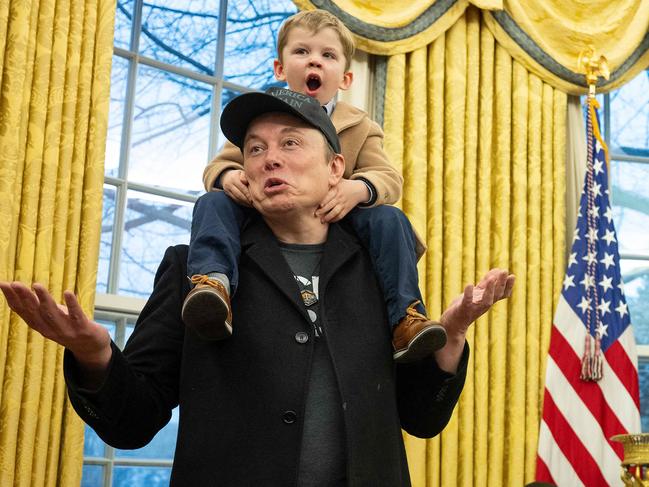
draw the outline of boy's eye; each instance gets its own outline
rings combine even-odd
[[[255,154],[262,151],[264,149],[259,145],[253,145],[248,148],[248,153],[251,154]]]
[[[307,50],[303,48],[297,48],[293,51],[297,54],[303,54],[307,53]]]
[[[324,52],[324,57],[330,58],[332,59],[336,59],[336,57],[335,53],[330,52],[326,52],[325,54]]]

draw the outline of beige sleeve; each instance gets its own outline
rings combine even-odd
[[[243,156],[241,150],[236,146],[227,140],[220,152],[215,156],[213,160],[209,162],[204,171],[203,179],[206,191],[214,191],[220,189],[214,186],[219,177],[225,170],[232,169],[243,169]]]
[[[396,203],[402,195],[403,179],[401,175],[397,170],[390,162],[383,148],[383,132],[378,124],[368,119],[370,126],[365,140],[358,153],[355,166],[349,179],[363,178],[368,180],[374,187],[376,191],[376,200],[372,206]]]

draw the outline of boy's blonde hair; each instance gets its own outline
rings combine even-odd
[[[282,62],[282,52],[287,42],[290,30],[296,27],[301,27],[309,31],[314,34],[325,28],[331,28],[337,33],[343,49],[343,54],[345,57],[345,71],[348,71],[350,66],[355,47],[353,36],[347,27],[334,15],[324,10],[316,9],[317,10],[301,11],[286,19],[282,25],[278,33],[278,41],[277,48],[279,61]]]

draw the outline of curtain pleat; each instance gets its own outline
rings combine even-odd
[[[92,314],[100,235],[104,150],[107,125],[115,2],[111,0],[4,2],[0,5],[0,53],[2,76],[0,103],[0,149],[3,155],[0,180],[0,279],[44,283],[60,301],[64,290],[75,290],[86,313]],[[68,405],[62,373],[62,348],[34,333],[3,305],[0,317],[0,485],[25,486],[79,485],[81,475],[83,444],[83,424]]]
[[[598,92],[610,92],[632,79],[649,65],[649,0],[594,0],[587,2],[580,0],[541,2],[534,0],[415,0],[408,2],[349,0],[293,0],[301,10],[320,8],[328,11],[340,18],[355,36],[357,47],[369,53],[387,56],[412,52],[425,47],[447,31],[468,9],[477,7],[483,12],[486,25],[504,49],[527,69],[554,87],[574,95],[585,94],[589,88],[579,64],[580,55],[591,46],[597,59],[601,54],[607,58],[611,78],[599,79]]]
[[[490,267],[508,268],[518,279],[511,300],[498,304],[471,328],[468,338],[472,351],[467,382],[451,421],[439,437],[427,441],[404,435],[414,486],[483,486],[522,485],[533,480],[543,388],[542,379],[554,304],[560,288],[564,263],[565,161],[566,95],[548,85],[512,58],[487,29],[479,9],[469,8],[464,16],[426,48],[388,58],[384,114],[385,146],[389,156],[405,177],[402,207],[419,233],[426,236],[428,249],[419,266],[420,282],[430,317],[435,317],[470,283],[476,282]]]

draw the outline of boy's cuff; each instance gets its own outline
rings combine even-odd
[[[213,183],[213,188],[221,190],[223,189],[221,182],[223,176],[229,171],[233,170],[233,168],[225,168],[219,175],[215,180],[214,185]]]
[[[362,181],[366,186],[370,194],[370,198],[366,201],[357,205],[360,207],[367,207],[371,206],[375,203],[377,198],[377,194],[375,189],[373,185],[366,179],[362,177],[358,177],[356,180]]]

